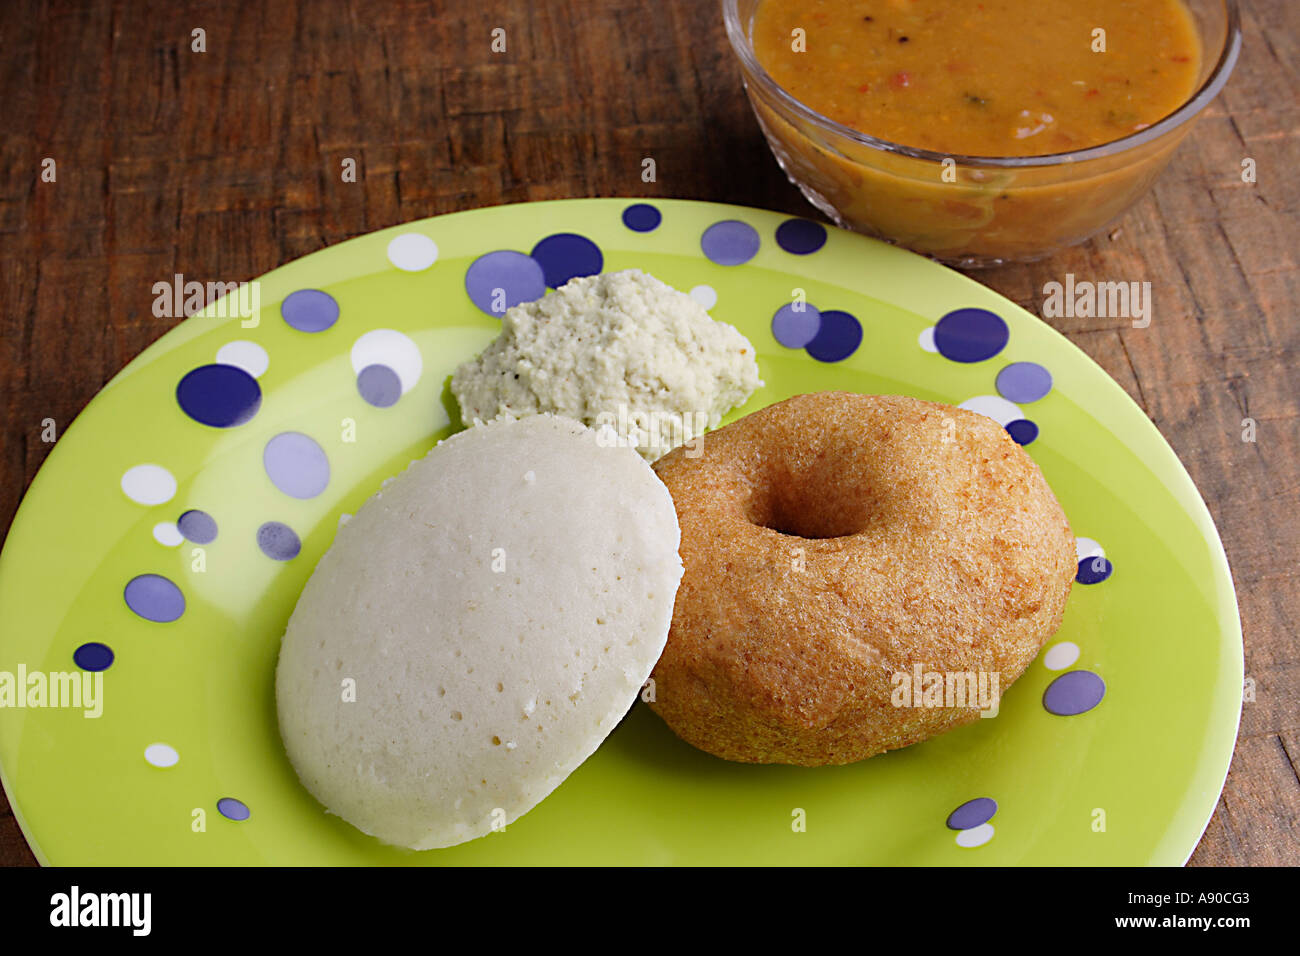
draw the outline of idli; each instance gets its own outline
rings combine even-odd
[[[442,442],[382,488],[343,526],[311,576],[288,623],[275,676],[280,728],[289,758],[305,787],[331,812],[384,842],[416,849],[444,847],[479,837],[513,822],[545,798],[598,747],[634,702],[664,648],[681,573],[677,514],[667,489],[635,450],[610,444],[576,420],[545,414],[474,427]]]

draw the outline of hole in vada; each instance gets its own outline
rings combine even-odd
[[[747,517],[753,523],[784,535],[811,540],[840,538],[856,534],[866,528],[871,504],[864,496],[847,494],[843,488],[804,484],[793,489],[794,493],[774,487],[764,500],[757,496],[748,503]]]

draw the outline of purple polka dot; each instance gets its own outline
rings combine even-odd
[[[125,603],[136,614],[142,618],[156,623],[170,623],[181,617],[185,610],[186,604],[183,594],[171,580],[156,574],[143,574],[130,580],[124,590]]]
[[[244,803],[237,799],[229,797],[225,797],[218,800],[216,806],[221,815],[233,821],[240,822],[247,820],[251,814],[249,809]]]
[[[807,302],[799,303],[802,311],[795,309],[796,303],[787,303],[777,310],[772,319],[771,327],[774,338],[783,346],[794,349],[804,348],[812,342],[820,329],[821,323],[820,311]]]
[[[808,354],[820,361],[829,363],[844,360],[855,352],[863,340],[863,331],[861,325],[854,315],[837,309],[820,312],[820,325],[816,334],[806,347]]]
[[[326,330],[337,322],[340,312],[339,307],[335,299],[327,293],[314,289],[304,289],[293,292],[281,302],[281,313],[285,322],[296,330],[308,333],[316,333]]]
[[[357,377],[357,388],[363,399],[372,406],[383,408],[390,407],[398,401],[402,393],[400,376],[392,369],[382,364],[374,364],[363,368]]]
[[[1084,713],[1096,707],[1106,694],[1105,682],[1096,674],[1085,670],[1075,670],[1062,675],[1054,680],[1045,691],[1043,697],[1043,705],[1045,709],[1054,714],[1062,716],[1072,716]]]
[[[480,310],[499,319],[507,309],[524,302],[530,302],[543,296],[546,291],[546,282],[541,265],[531,257],[517,251],[499,250],[482,255],[470,265],[465,276],[465,288],[470,299]]]
[[[223,364],[210,364],[193,369],[182,378],[176,389],[176,399],[183,412],[195,421],[211,427],[226,428],[238,426],[252,419],[259,409],[262,397],[260,387],[254,377],[240,367]]]
[[[997,812],[997,803],[992,798],[980,797],[966,802],[955,809],[948,817],[946,823],[947,827],[954,830],[968,830],[982,825],[990,820]]]
[[[1016,403],[1032,403],[1044,397],[1051,391],[1053,380],[1050,372],[1044,367],[1036,363],[1028,362],[1018,362],[1007,365],[999,373],[996,380],[997,391],[1005,398]]]
[[[1031,444],[1038,437],[1039,431],[1038,426],[1032,420],[1020,419],[1008,423],[1005,427],[1010,436],[1019,444],[1023,446]]]
[[[218,529],[215,520],[204,511],[193,509],[183,513],[177,520],[177,528],[185,539],[200,545],[207,544],[214,540],[217,536]]]
[[[1006,345],[1009,339],[1009,330],[1004,320],[990,311],[978,308],[964,308],[950,312],[941,318],[935,327],[934,342],[937,349],[942,355],[951,360],[966,363],[984,361],[999,353]]]
[[[1105,556],[1097,556],[1087,557],[1079,561],[1075,580],[1084,585],[1090,585],[1100,583],[1108,579],[1113,571],[1113,565]]]
[[[301,549],[301,542],[297,534],[285,524],[272,521],[261,525],[257,532],[257,543],[261,551],[272,559],[282,561],[289,560],[297,556]]]
[[[701,238],[701,248],[707,258],[714,263],[725,266],[732,266],[742,264],[753,258],[759,249],[761,242],[758,232],[749,224],[736,220],[725,220],[714,224],[707,228]]]
[[[796,255],[805,255],[813,253],[821,249],[827,241],[827,232],[825,227],[815,221],[795,218],[784,221],[776,230],[776,241],[783,250]]]
[[[107,645],[96,642],[89,642],[82,645],[75,650],[73,656],[74,663],[83,670],[93,672],[105,671],[113,662],[115,655]]]
[[[328,484],[330,473],[328,458],[319,445],[308,436],[297,432],[284,432],[270,439],[264,448],[263,459],[265,471],[272,482],[280,491],[294,498],[307,499],[319,495]]]
[[[603,266],[603,256],[598,246],[588,238],[574,233],[558,233],[544,238],[535,245],[530,256],[541,265],[546,285],[552,288],[559,288],[573,278],[599,274]]]
[[[638,232],[650,232],[657,228],[663,219],[659,210],[651,204],[639,203],[627,207],[622,213],[622,221],[628,229]]]

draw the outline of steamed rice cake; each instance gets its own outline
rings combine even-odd
[[[308,582],[288,625],[278,660],[277,695],[281,733],[289,756],[303,784],[327,809],[384,842],[419,849],[447,846],[475,838],[518,818],[548,795],[593,752],[629,709],[664,648],[682,568],[676,511],[665,487],[635,451],[601,442],[595,432],[568,418],[541,415],[469,429],[439,444],[369,500],[340,531]]]

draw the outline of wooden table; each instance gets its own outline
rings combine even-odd
[[[152,283],[177,273],[241,281],[346,238],[421,217],[494,204],[577,196],[686,196],[814,214],[776,168],[748,108],[714,0],[539,0],[527,3],[252,2],[239,4],[74,2],[6,3],[0,15],[0,99],[5,117],[0,170],[0,401],[2,412],[0,527],[6,528],[50,446],[40,440],[44,418],[65,426],[121,367],[176,322],[152,316]],[[978,273],[976,278],[1037,314],[1045,283],[1065,276],[1151,280],[1155,313],[1150,328],[1134,329],[1127,320],[1059,319],[1053,323],[1120,382],[1169,439],[1200,488],[1220,529],[1234,574],[1256,700],[1246,705],[1227,787],[1192,864],[1300,864],[1300,574],[1300,428],[1298,217],[1300,5],[1288,0],[1245,0],[1245,45],[1235,76],[1153,191],[1111,235],[1037,264]],[[0,800],[0,864],[35,863],[7,805]],[[358,182],[344,184],[337,173],[348,156],[357,161]],[[1244,158],[1256,160],[1257,184],[1241,181]],[[46,157],[56,160],[57,182],[39,181]],[[640,178],[645,156],[656,159],[657,182]],[[493,29],[505,29],[506,53],[491,51]],[[1257,441],[1242,442],[1244,418],[1257,422]],[[192,52],[192,31],[202,28],[207,51]]]

